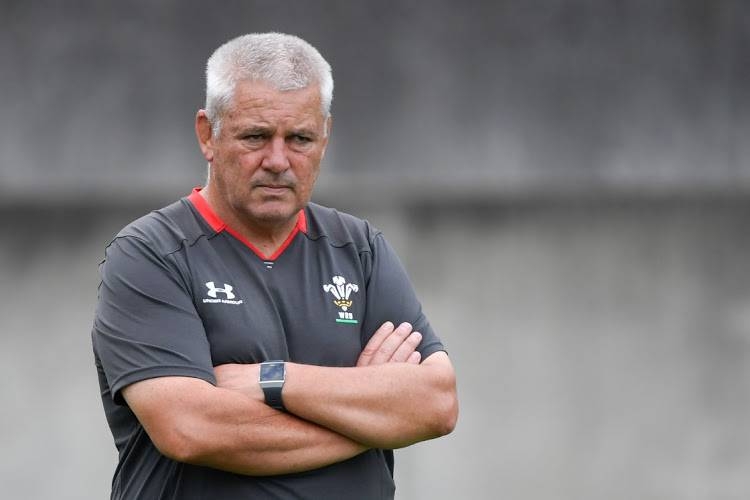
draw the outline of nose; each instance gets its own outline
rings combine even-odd
[[[261,164],[261,167],[267,170],[279,173],[284,171],[291,167],[288,156],[287,145],[283,137],[278,137],[274,136],[268,143],[266,149],[266,153]]]

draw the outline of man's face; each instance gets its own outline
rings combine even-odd
[[[275,228],[289,223],[300,209],[309,201],[327,143],[327,128],[329,124],[322,114],[319,88],[314,85],[299,90],[279,91],[264,83],[254,82],[239,82],[236,87],[233,100],[221,117],[220,132],[201,144],[204,154],[211,164],[209,187],[211,199],[217,203],[219,211],[252,227]]]

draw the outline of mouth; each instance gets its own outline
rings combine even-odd
[[[283,184],[260,184],[255,187],[268,194],[281,194],[287,191],[292,189],[292,186],[287,185]]]

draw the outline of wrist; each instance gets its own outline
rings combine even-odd
[[[265,403],[273,408],[281,411],[285,411],[282,394],[286,379],[286,366],[285,361],[277,360],[260,363],[259,384],[264,394]]]

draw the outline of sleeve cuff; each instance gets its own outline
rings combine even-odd
[[[202,368],[187,366],[157,366],[143,368],[127,373],[121,376],[112,383],[111,390],[113,401],[120,406],[125,404],[121,391],[127,386],[146,379],[170,376],[177,376],[198,378],[214,385],[217,383],[213,371],[208,371]]]

